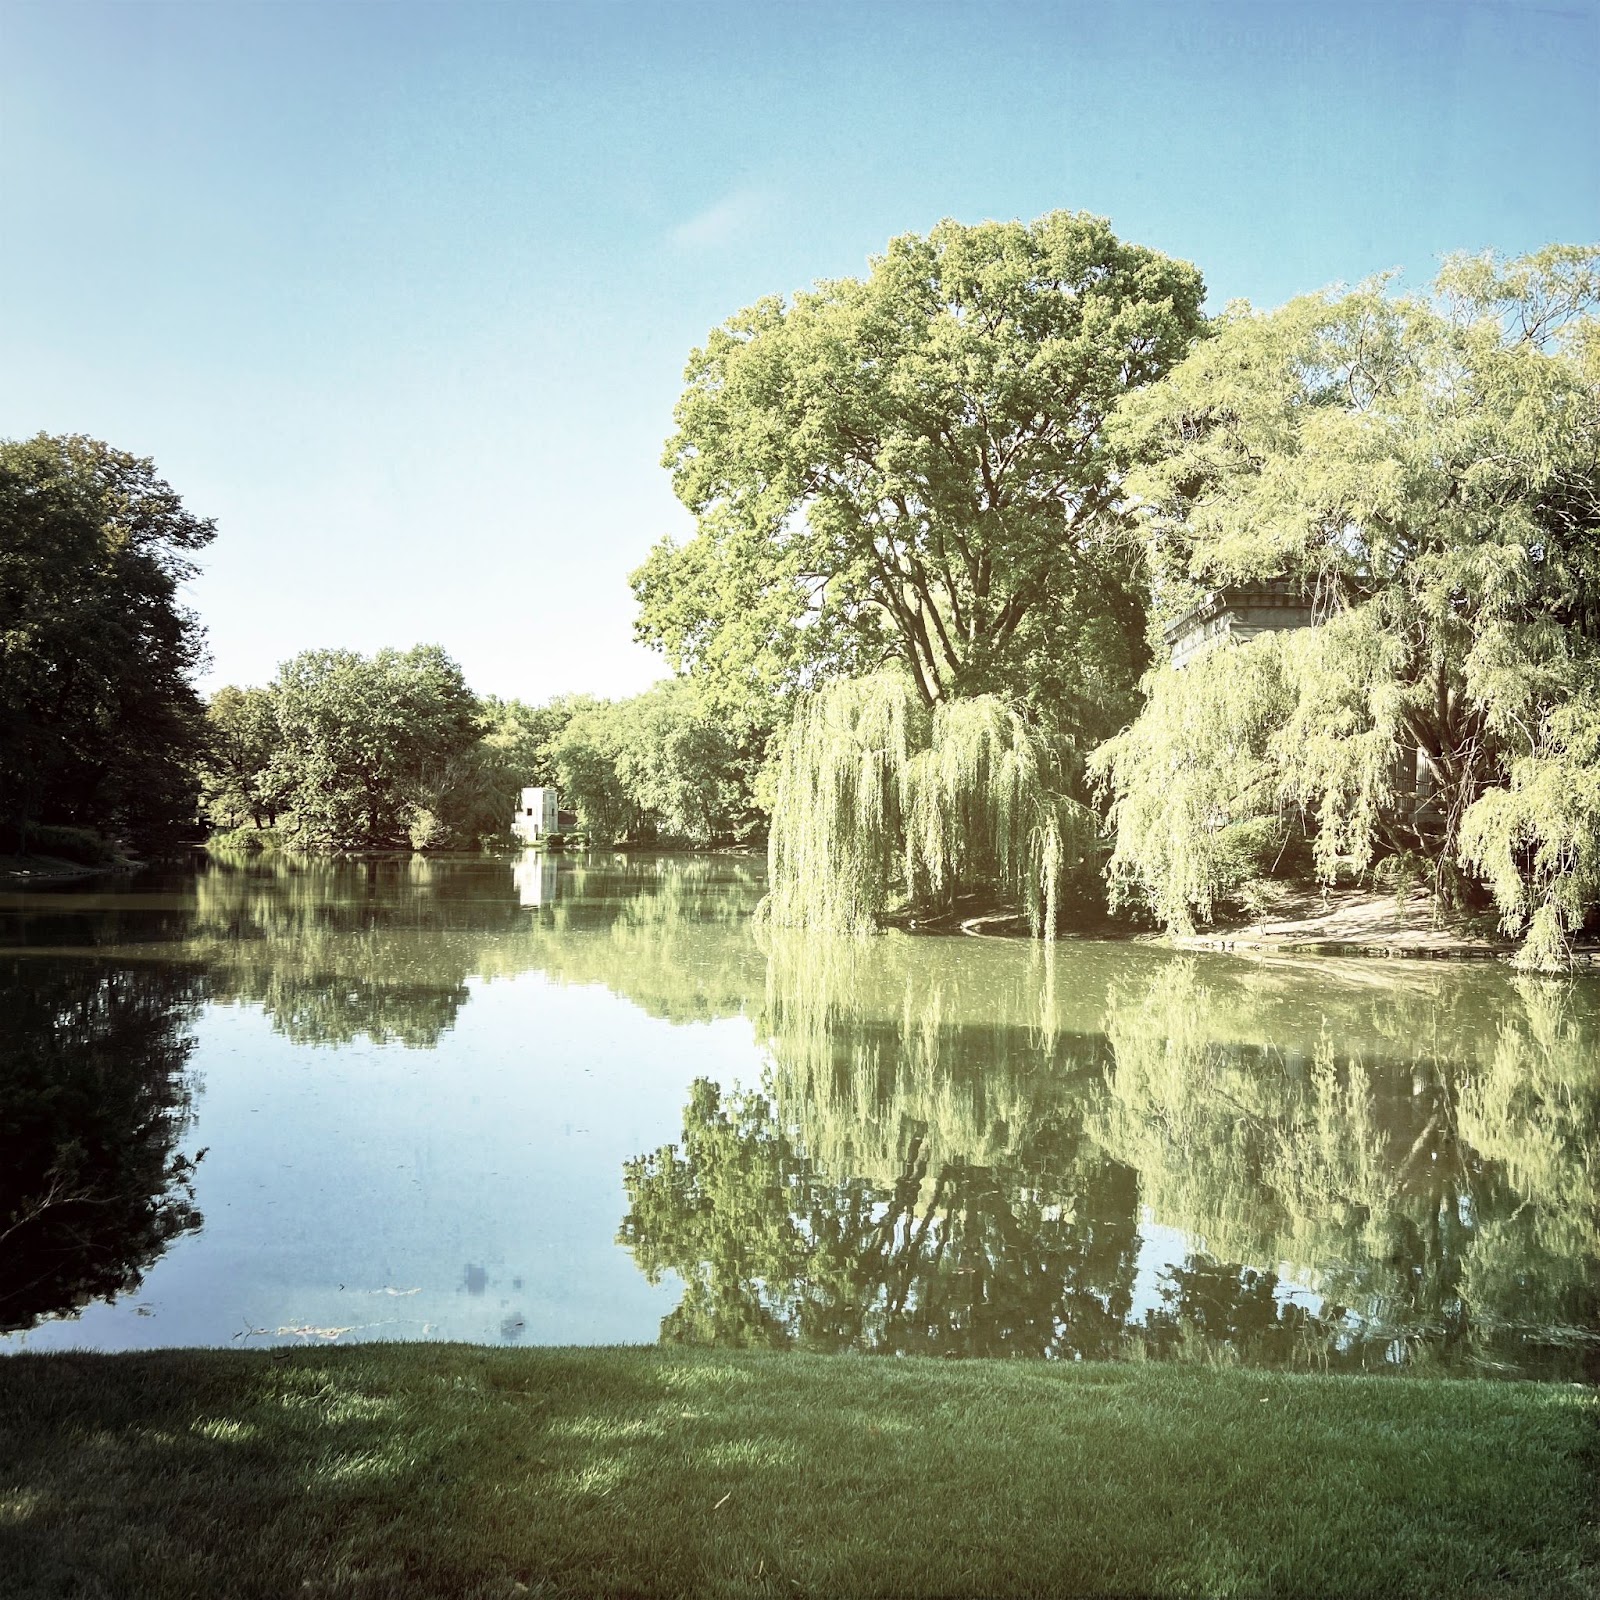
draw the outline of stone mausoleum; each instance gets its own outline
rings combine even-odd
[[[531,844],[548,835],[559,833],[558,790],[552,786],[523,788],[512,828],[515,835],[525,843]]]
[[[1309,599],[1284,579],[1275,579],[1231,586],[1207,595],[1199,604],[1165,630],[1165,638],[1172,652],[1172,665],[1181,668],[1222,641],[1246,642],[1260,634],[1310,626],[1316,621]]]

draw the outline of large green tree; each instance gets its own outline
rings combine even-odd
[[[665,462],[698,530],[686,544],[661,543],[634,576],[641,635],[735,710],[771,703],[826,678],[862,675],[898,657],[925,703],[995,691],[1026,696],[1067,732],[1102,736],[1128,713],[1128,694],[1144,663],[1142,590],[1136,547],[1125,544],[1121,481],[1102,429],[1118,399],[1180,360],[1201,327],[1202,280],[1194,267],[1117,239],[1103,219],[1057,211],[1032,223],[940,224],[927,235],[895,238],[864,278],[825,282],[788,300],[765,298],[732,318],[692,355]]]
[[[205,739],[202,708],[190,681],[203,653],[202,629],[177,598],[180,584],[195,572],[189,556],[214,538],[214,524],[189,512],[151,463],[84,436],[0,442],[0,821],[65,823],[123,833],[136,843],[158,842],[195,815],[194,761]]]
[[[438,646],[417,646],[408,651],[382,650],[369,658],[352,651],[307,651],[282,666],[272,687],[279,739],[265,782],[280,797],[287,828],[297,843],[322,847],[367,848],[446,842],[451,819],[475,809],[482,774],[478,764],[479,708],[456,663]]]
[[[233,829],[252,824],[259,829],[275,823],[279,797],[268,781],[268,770],[279,743],[275,696],[267,688],[227,686],[215,692],[205,711],[209,738],[201,771],[202,798],[207,816],[219,828]]]
[[[509,804],[515,802],[517,787],[554,784],[557,775],[550,746],[576,714],[597,702],[589,695],[563,695],[537,705],[491,695],[480,701],[480,719],[486,751],[503,770],[512,787]]]
[[[708,708],[695,685],[680,680],[665,682],[629,699],[591,703],[577,710],[547,748],[562,798],[575,806],[586,824],[604,843],[619,838],[684,840],[701,843],[731,836],[752,824],[747,753]]]
[[[1512,928],[1530,928],[1529,960],[1548,966],[1600,897],[1600,510],[1600,259],[1592,249],[1554,247],[1516,262],[1473,256],[1450,262],[1431,296],[1401,295],[1381,281],[1347,294],[1306,296],[1268,315],[1239,310],[1163,382],[1126,401],[1114,427],[1119,446],[1150,461],[1130,482],[1142,499],[1159,621],[1174,618],[1201,592],[1248,580],[1286,578],[1314,601],[1322,627],[1262,639],[1150,680],[1147,712],[1097,759],[1116,799],[1118,875],[1172,923],[1209,910],[1232,824],[1268,812],[1306,817],[1325,873],[1408,852],[1432,862],[1442,888],[1484,871]]]

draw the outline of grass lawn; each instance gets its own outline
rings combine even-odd
[[[1597,1394],[1555,1385],[1252,1374],[1162,1365],[1028,1365],[614,1349],[500,1350],[440,1345],[0,1358],[0,1594],[160,1600],[164,1597],[630,1595],[1194,1595],[1595,1596]]]

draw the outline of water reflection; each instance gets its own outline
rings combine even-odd
[[[470,996],[470,984],[539,970],[558,983],[601,983],[663,1020],[686,1021],[739,1014],[761,983],[762,962],[746,931],[749,914],[763,890],[760,864],[748,857],[574,857],[529,854],[521,859],[434,860],[419,856],[364,859],[269,858],[205,861],[196,873],[151,880],[147,891],[0,898],[0,947],[93,951],[130,960],[183,960],[203,970],[207,999],[260,1009],[295,1043],[339,1046],[361,1041],[431,1050],[453,1026]]]
[[[177,1236],[201,1226],[192,1191],[193,1164],[175,1149],[189,1115],[193,1087],[186,1069],[193,1044],[186,1028],[200,985],[192,973],[0,959],[0,1222],[0,1331],[12,1331],[138,1286],[145,1272]]]
[[[203,1009],[210,1091],[192,1144],[215,1143],[201,1189],[213,1221],[167,1300],[163,1328],[118,1329],[123,1342],[228,1340],[236,1330],[367,1327],[347,1296],[405,1293],[403,1333],[510,1340],[646,1337],[673,1296],[661,1333],[671,1340],[887,1352],[1143,1358],[1600,1377],[1600,985],[1522,982],[1497,969],[1351,963],[1261,965],[1090,941],[1045,954],[1027,942],[895,936],[854,942],[750,931],[762,873],[748,858],[550,858],[220,863],[110,892],[0,896],[0,1312],[8,1329],[133,1287],[174,1237],[199,1225],[176,1135],[193,1106],[191,1014]],[[214,1262],[230,1322],[199,1321]]]
[[[1600,1076],[1600,1038],[1592,996],[1580,988],[1502,979],[1490,1013],[1447,988],[1423,1008],[1405,988],[1357,982],[1325,1002],[1317,1030],[1301,1029],[1299,1048],[1285,1048],[1285,1007],[1298,1003],[1277,984],[1250,984],[1249,976],[1181,961],[1144,984],[1117,991],[1107,1014],[1115,1067],[1093,1121],[1097,1140],[1141,1169],[1146,1204],[1222,1260],[1288,1263],[1331,1309],[1343,1309],[1344,1344],[1368,1363],[1375,1359],[1574,1372],[1593,1369],[1600,1323]]]
[[[1455,972],[1391,980],[1380,968],[1275,970],[1103,949],[1044,959],[913,940],[842,943],[785,937],[772,942],[763,1026],[769,1046],[765,1093],[728,1097],[702,1082],[686,1107],[682,1140],[628,1164],[629,1211],[619,1234],[653,1282],[670,1268],[685,1281],[684,1301],[662,1326],[665,1339],[953,1354],[1132,1355],[1344,1368],[1430,1367],[1594,1377],[1600,1314],[1596,1008],[1587,991]],[[1182,1232],[1188,1248],[1139,1284],[1142,1223]]]
[[[901,1353],[1051,1355],[1112,1355],[1129,1309],[1137,1246],[1137,1184],[1133,1173],[1096,1157],[1067,1126],[1042,1128],[1003,1168],[937,1158],[921,1133],[910,1134],[890,1181],[833,1173],[808,1157],[766,1096],[751,1092],[724,1096],[705,1079],[694,1086],[680,1143],[629,1163],[624,1177],[631,1205],[619,1235],[653,1283],[669,1268],[687,1284],[683,1300],[662,1325],[667,1341]]]
[[[205,963],[215,997],[261,1007],[296,1042],[338,1044],[358,1038],[430,1049],[451,1028],[470,995],[469,984],[539,970],[557,982],[604,984],[654,1014],[674,1020],[738,1013],[755,979],[756,960],[743,925],[760,892],[758,869],[750,860],[604,858],[598,861],[531,855],[522,860],[436,863],[423,858],[346,862],[276,858],[266,864],[208,870],[197,880],[194,930],[186,952]]]

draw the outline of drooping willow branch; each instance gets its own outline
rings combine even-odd
[[[796,716],[782,753],[770,837],[771,886],[766,913],[775,924],[863,932],[879,926],[892,899],[902,896],[915,903],[948,903],[961,888],[990,887],[1019,900],[1038,934],[1054,934],[1063,875],[1091,849],[1096,829],[1094,814],[1065,793],[1060,762],[1051,742],[999,697],[982,696],[926,707],[907,671],[894,666],[872,676],[835,683],[815,694]]]

